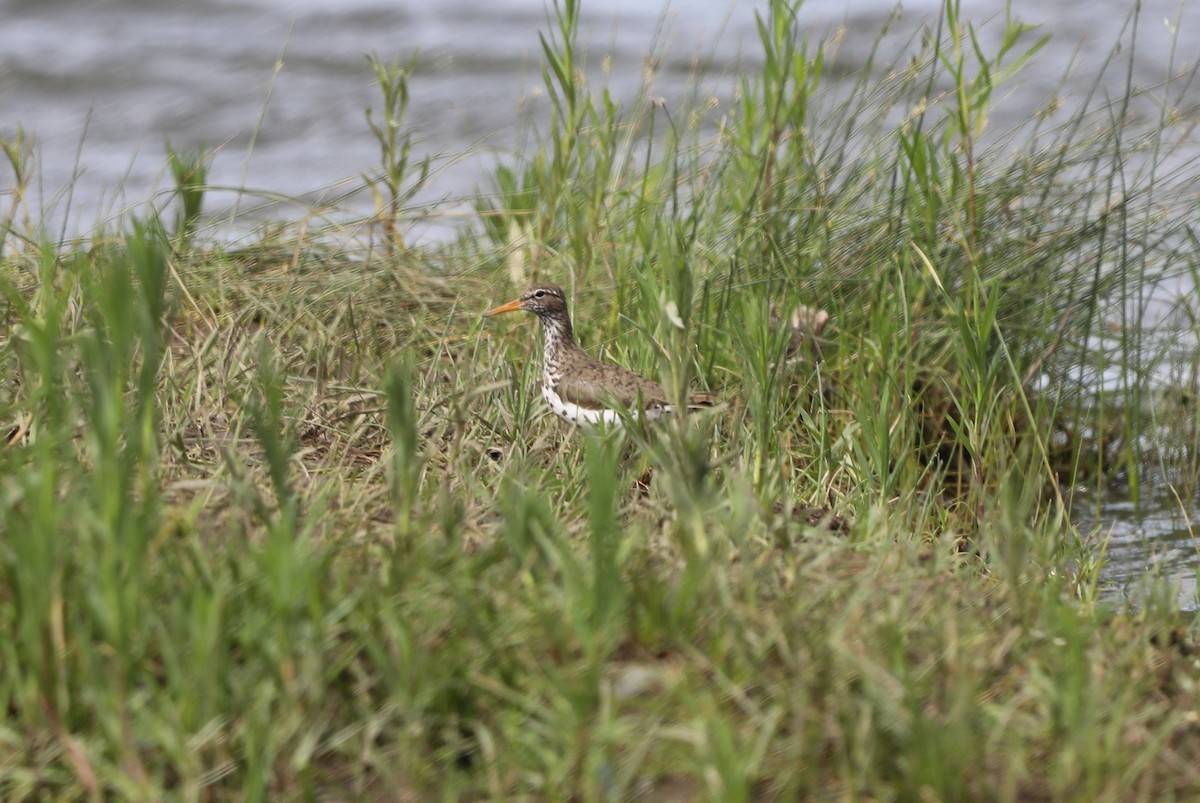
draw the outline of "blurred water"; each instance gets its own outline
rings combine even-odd
[[[365,106],[377,102],[364,53],[405,56],[418,47],[422,56],[409,117],[423,152],[449,156],[484,146],[512,148],[520,97],[538,87],[539,32],[548,28],[543,0],[442,0],[354,0],[336,5],[316,0],[103,0],[86,4],[64,0],[0,0],[0,129],[10,131],[19,123],[38,137],[44,203],[75,177],[74,217],[85,232],[102,212],[144,201],[162,181],[164,140],[177,147],[220,146],[210,177],[218,185],[263,189],[315,202],[374,164],[378,153],[362,117]],[[692,80],[694,58],[703,58],[702,92],[727,99],[739,68],[757,63],[755,13],[766,5],[745,0],[688,0],[671,8],[658,0],[614,0],[585,4],[586,36],[594,65],[611,52],[614,94],[629,100],[641,82],[646,55],[652,49],[668,53],[654,91],[670,99]],[[1067,88],[1087,86],[1121,34],[1131,4],[1122,2],[1016,0],[1013,13],[1055,36],[997,111],[994,126],[1021,119],[1043,100],[1073,63],[1075,76]],[[802,22],[815,36],[845,28],[837,57],[842,75],[860,66],[894,6],[887,2],[813,0],[802,7]],[[1162,81],[1173,34],[1162,21],[1180,16],[1175,0],[1145,0],[1132,78],[1143,86]],[[479,158],[444,165],[421,200],[426,202],[470,192],[483,173]],[[883,43],[884,53],[900,53],[939,7],[938,0],[912,0]],[[1189,60],[1200,51],[1200,33],[1192,11],[1179,26],[1178,50]],[[963,10],[974,20],[1003,15],[998,0],[966,0]],[[1121,96],[1125,72],[1113,70],[1108,91]],[[210,204],[230,203],[231,197],[209,197]]]
[[[128,0],[0,0],[0,129],[9,135],[19,123],[36,135],[41,184],[32,201],[44,207],[43,219],[64,222],[63,187],[75,186],[67,231],[87,232],[100,220],[165,188],[163,142],[184,150],[204,144],[219,147],[209,178],[213,184],[262,190],[313,204],[340,196],[377,162],[377,151],[362,112],[377,100],[364,53],[404,56],[419,47],[421,55],[409,118],[422,153],[440,156],[437,173],[418,201],[448,210],[482,183],[494,152],[514,148],[517,123],[530,107],[519,102],[540,85],[538,32],[548,29],[544,0],[392,0]],[[1126,80],[1143,87],[1159,85],[1173,69],[1180,74],[1200,55],[1200,11],[1175,0],[1143,0],[1136,40],[1125,28],[1133,2],[1109,0],[1013,0],[1013,15],[1054,35],[1052,41],[999,100],[991,125],[1001,130],[1021,122],[1053,92],[1076,97],[1093,84],[1118,40],[1133,58],[1102,76],[1101,95],[1122,97]],[[611,53],[611,84],[618,99],[630,100],[641,83],[648,52],[666,53],[653,91],[671,100],[699,75],[700,92],[726,103],[738,72],[758,64],[755,16],[766,4],[747,0],[688,0],[667,7],[659,0],[584,2],[591,68]],[[1114,583],[1145,565],[1149,551],[1168,551],[1173,572],[1194,561],[1194,546],[1182,546],[1173,499],[1132,514],[1118,491],[1098,506],[1097,524],[1113,532]],[[811,0],[802,7],[801,20],[814,37],[842,31],[831,81],[862,65],[894,6],[889,1]],[[941,4],[936,0],[911,0],[879,45],[884,60],[904,52]],[[999,0],[963,0],[964,15],[976,21],[1004,16]],[[1183,82],[1170,103],[1193,114],[1200,105],[1200,88]],[[436,215],[416,236],[442,237],[455,219]],[[232,206],[237,195],[230,191],[209,194],[209,211]],[[985,47],[994,46],[998,25],[985,26]],[[260,213],[286,216],[300,212],[275,206]]]
[[[1172,585],[1182,608],[1195,611],[1200,607],[1197,582],[1200,569],[1200,509],[1175,495],[1166,484],[1157,484],[1153,490],[1154,496],[1135,506],[1126,488],[1116,485],[1097,494],[1093,488],[1082,491],[1074,500],[1075,519],[1082,532],[1089,535],[1092,547],[1104,551],[1105,565],[1101,583],[1103,596],[1114,601],[1137,601],[1150,590],[1148,583],[1164,578]]]

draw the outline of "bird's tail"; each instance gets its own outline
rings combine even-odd
[[[717,395],[713,393],[703,392],[695,392],[688,395],[687,409],[692,410],[697,410],[712,407],[719,403],[719,399]]]

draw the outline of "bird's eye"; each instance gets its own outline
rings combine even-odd
[[[545,291],[540,289],[534,293],[534,297],[537,298],[543,298],[545,295]]]

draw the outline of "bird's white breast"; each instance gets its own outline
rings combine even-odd
[[[550,382],[544,382],[542,388],[543,396],[553,412],[564,421],[575,424],[585,429],[594,429],[599,425],[609,426],[622,424],[621,418],[616,410],[606,408],[598,409],[590,409],[581,407],[560,397]],[[645,411],[648,420],[654,420],[672,409],[668,406]],[[634,418],[638,417],[638,413],[634,412]]]

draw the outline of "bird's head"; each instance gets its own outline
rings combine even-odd
[[[546,283],[540,283],[530,287],[519,297],[507,303],[491,309],[484,313],[484,317],[491,317],[502,314],[518,311],[525,311],[530,312],[542,318],[563,316],[567,308],[565,292],[557,285]]]

